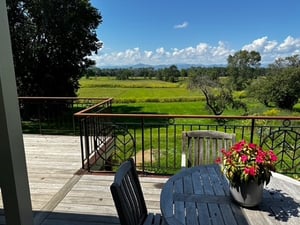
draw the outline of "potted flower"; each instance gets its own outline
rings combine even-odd
[[[221,150],[223,157],[218,159],[218,163],[222,163],[222,170],[229,182],[230,186],[230,192],[232,196],[236,201],[242,205],[247,207],[251,207],[255,206],[259,204],[261,200],[263,191],[263,185],[269,183],[271,175],[271,171],[275,171],[275,164],[277,160],[276,154],[271,150],[264,150],[258,145],[251,143],[247,143],[244,139],[234,145],[229,150],[223,149]]]

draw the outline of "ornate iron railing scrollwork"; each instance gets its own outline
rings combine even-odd
[[[95,142],[95,146],[98,157],[103,160],[104,164],[105,170],[112,170],[114,166],[118,166],[129,158],[135,156],[136,152],[136,145],[135,140],[132,135],[127,128],[114,124],[107,124],[101,128],[98,133],[94,138]]]
[[[286,127],[290,127],[291,123],[291,121],[287,119],[286,119],[282,121],[283,126]]]
[[[278,161],[276,165],[277,172],[282,172],[288,174],[300,174],[300,133],[288,127],[291,123],[286,123],[286,121],[283,121],[284,128],[281,128],[277,130],[272,131],[269,135],[265,137],[261,143],[261,147],[274,150],[278,157]]]
[[[168,123],[169,125],[174,124],[175,124],[175,119],[173,117],[169,117],[171,118],[168,118]]]

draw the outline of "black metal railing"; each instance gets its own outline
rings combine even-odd
[[[88,98],[66,97],[19,97],[19,105],[22,122],[23,133],[55,134],[79,134],[79,123],[75,119],[73,115],[74,113],[87,108],[91,107],[96,105],[98,110],[93,112],[111,112],[112,98]]]
[[[82,168],[89,170],[113,170],[129,157],[134,157],[138,168],[144,173],[167,174],[172,174],[181,168],[181,136],[183,131],[192,130],[217,130],[232,133],[236,133],[238,140],[242,139],[259,144],[265,147],[275,150],[278,155],[279,159],[277,167],[278,171],[283,173],[300,174],[300,117],[243,116],[224,116],[178,115],[128,114],[109,114],[89,113],[87,109],[84,113],[78,113],[74,115],[80,119],[81,126],[82,160]]]
[[[279,157],[277,168],[279,172],[289,174],[300,174],[300,117],[244,116],[219,116],[197,115],[170,115],[148,114],[112,114],[112,98],[78,98],[34,97],[20,97],[19,99],[23,130],[24,133],[46,133],[79,135],[81,142],[82,168],[89,170],[113,171],[125,160],[129,157],[134,157],[138,168],[144,173],[167,174],[172,174],[179,170],[181,165],[181,136],[183,131],[194,130],[218,130],[231,133],[236,133],[238,140],[245,139],[259,144],[266,148],[274,149]]]

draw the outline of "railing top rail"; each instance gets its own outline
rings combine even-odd
[[[112,118],[116,117],[121,118],[119,117],[136,118],[189,118],[210,119],[242,119],[244,120],[249,119],[253,119],[278,120],[300,120],[300,116],[229,116],[223,115],[225,116],[204,115],[188,115],[168,114],[120,114],[100,113],[87,113],[83,112],[84,110],[74,114],[75,116],[80,117],[108,117]]]
[[[112,101],[112,98],[107,98],[109,99],[105,99],[105,100],[94,105],[86,109],[84,109],[74,114],[75,116],[84,114],[88,114],[89,115],[94,113],[88,113],[88,111],[92,110],[98,107],[99,106]],[[96,114],[95,112],[94,114]]]
[[[25,96],[27,97],[18,97],[18,99],[23,100],[63,100],[61,101],[66,100],[108,100],[110,99],[111,101],[111,98],[105,98],[101,97],[103,98],[97,97],[29,97]]]

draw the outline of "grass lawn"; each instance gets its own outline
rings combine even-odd
[[[205,106],[203,102],[180,102],[180,104],[177,102],[155,103],[152,102],[148,103],[131,103],[129,108],[127,104],[113,104],[114,108],[114,113],[144,113],[144,112],[156,114],[156,113],[165,114],[192,114],[196,115],[201,114],[208,114],[208,112],[205,108]]]

